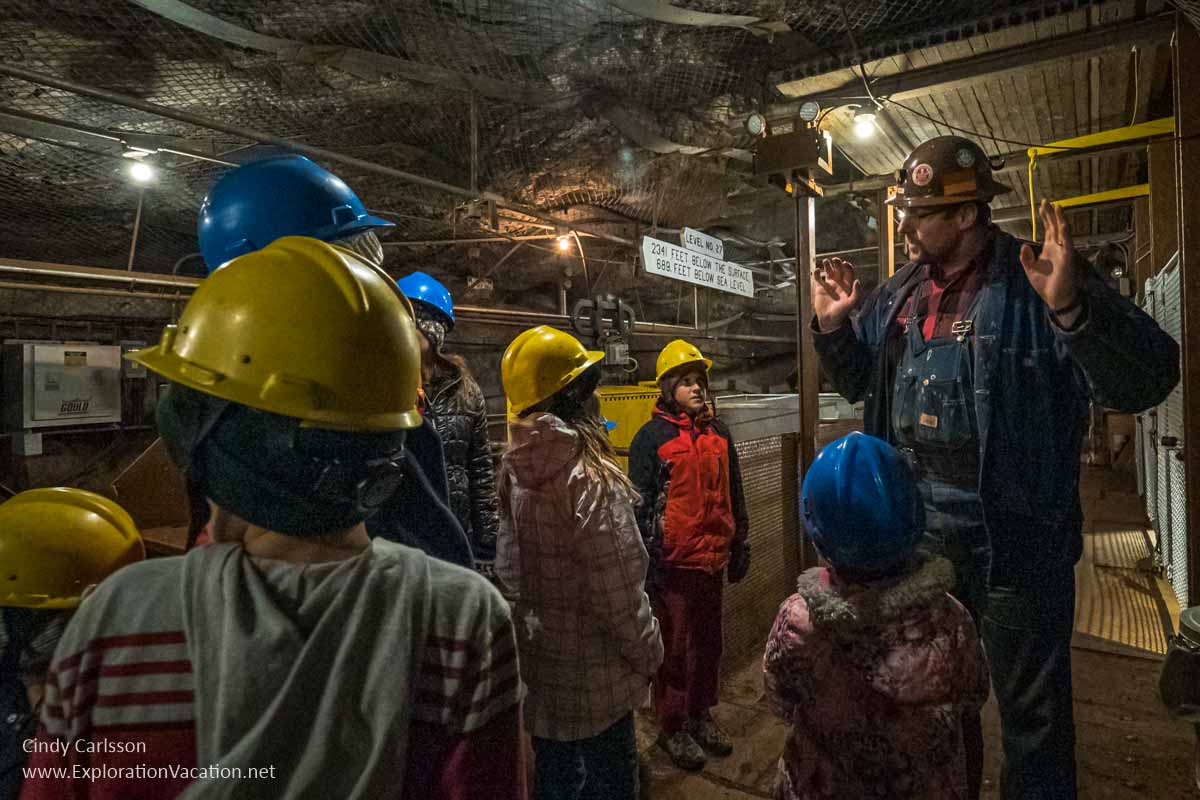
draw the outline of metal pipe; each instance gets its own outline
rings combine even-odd
[[[9,259],[0,261],[0,273],[8,273],[79,280],[91,280],[129,285],[141,284],[179,288],[194,288],[200,284],[200,279],[183,276],[172,276],[153,273],[133,272],[128,271]]]
[[[11,260],[0,263],[0,272],[80,280],[94,280],[131,286],[139,284],[161,286],[180,290],[175,294],[140,292],[129,289],[105,289],[7,281],[0,281],[0,288],[7,288],[160,300],[169,302],[185,299],[183,291],[193,289],[201,283],[201,279],[104,269]],[[572,323],[565,309],[566,289],[560,283],[559,296],[561,314],[472,306],[455,306],[455,312],[467,320],[489,324],[524,325],[548,324],[566,328]],[[635,333],[647,335],[680,336],[698,336],[702,338],[754,342],[793,343],[793,339],[749,334],[715,336],[702,334],[696,327],[638,321],[635,325]]]
[[[537,324],[546,324],[567,328],[570,324],[569,317],[538,312],[512,312],[506,309],[487,309],[456,307],[456,312],[464,321],[512,327],[525,327]],[[795,344],[791,338],[748,334],[708,334],[686,326],[637,322],[633,333],[639,335],[670,337],[686,336],[711,340]],[[113,289],[62,286],[4,281],[0,281],[0,289],[32,290],[59,293],[158,300],[164,302],[177,302],[186,299],[183,295],[156,294]]]
[[[455,314],[464,314],[468,316],[492,316],[503,318],[529,320],[535,320],[539,323],[566,325],[570,324],[570,317],[564,314],[554,314],[550,313],[497,308],[493,309],[475,306],[464,306],[455,304],[454,308]]]
[[[263,143],[270,144],[317,158],[332,161],[401,180],[431,189],[475,200],[488,201],[530,217],[563,227],[571,227],[569,222],[555,218],[536,209],[526,207],[489,192],[478,192],[379,164],[248,128],[228,124],[198,115],[142,100],[138,98],[54,77],[47,76],[6,63],[0,63],[0,74],[96,99]],[[606,232],[580,227],[579,231],[587,231],[599,238],[628,246],[636,246],[635,242]]]
[[[479,142],[478,107],[478,95],[473,90],[470,94],[470,149],[471,153],[470,174],[470,190],[478,193]]]
[[[587,261],[580,238],[577,232],[571,231],[577,247],[582,266],[587,291],[590,296],[592,290],[592,286]]]
[[[539,324],[550,324],[543,321],[537,322],[506,318],[490,319],[469,316],[460,318],[464,321],[495,326],[525,328],[533,327]]]
[[[144,195],[144,187],[139,189],[137,207],[135,217],[127,266],[127,272],[132,272],[139,232],[140,230],[140,221],[142,214]]]
[[[687,336],[693,338],[720,341],[732,341],[785,344],[795,347],[795,340],[791,337],[746,334],[708,333],[685,326],[637,322],[634,329],[634,334],[669,337]]]
[[[450,245],[486,243],[499,243],[504,242],[509,243],[521,241],[534,241],[560,238],[558,234],[509,236],[423,240],[412,240],[381,242],[383,247],[404,247]]]
[[[6,281],[0,280],[0,289],[11,289],[73,294],[118,297],[159,300],[165,302],[176,302],[186,298],[183,294],[162,294],[105,288],[62,286],[50,284],[28,283],[16,281]]]

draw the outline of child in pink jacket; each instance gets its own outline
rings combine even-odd
[[[808,472],[802,491],[802,508],[809,534],[828,566],[806,571],[798,581],[798,591],[783,603],[767,644],[764,663],[767,697],[774,711],[792,726],[780,763],[775,796],[780,800],[903,798],[914,800],[967,800],[968,792],[961,720],[964,710],[982,707],[989,693],[989,670],[974,624],[963,606],[947,593],[954,583],[953,567],[944,558],[926,559],[915,550],[924,528],[924,513],[918,490],[901,455],[881,440],[855,432],[825,447]]]

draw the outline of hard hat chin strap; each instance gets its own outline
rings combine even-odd
[[[301,421],[227,402],[178,385],[172,386],[159,405],[159,427],[170,454],[178,466],[201,486],[205,496],[251,523],[265,529],[298,536],[321,534],[348,528],[366,519],[394,494],[404,476],[404,431],[359,433],[300,427]]]

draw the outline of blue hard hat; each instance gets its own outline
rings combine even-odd
[[[454,326],[455,320],[452,295],[443,284],[424,272],[416,271],[398,280],[397,284],[400,289],[411,301],[423,303],[441,314],[450,328]]]
[[[801,506],[807,530],[816,548],[835,569],[867,574],[885,572],[910,558],[924,531],[925,522],[924,506],[910,468],[898,451],[883,440],[856,431],[826,445],[812,464],[803,482]]]
[[[284,154],[248,163],[227,172],[209,191],[201,205],[198,222],[198,234],[201,253],[210,273],[234,257],[263,248],[280,237],[298,235],[332,242],[374,228],[389,227],[393,224],[369,214],[362,202],[344,181],[302,155]]]

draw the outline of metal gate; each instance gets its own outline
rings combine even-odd
[[[761,659],[763,646],[782,601],[795,591],[796,579],[800,571],[800,542],[799,505],[795,434],[786,434],[737,442],[737,451],[742,473],[743,485],[750,522],[751,565],[745,581],[726,588],[724,608],[724,667],[731,671],[745,665],[751,658]]]
[[[1157,518],[1157,450],[1155,444],[1155,439],[1157,432],[1157,408],[1152,408],[1136,416],[1137,474],[1137,483],[1138,493],[1145,498],[1146,512],[1152,526]],[[1145,289],[1143,308],[1152,317],[1156,316],[1157,281],[1154,277],[1147,281]]]
[[[1138,433],[1141,440],[1139,451],[1140,476],[1148,515],[1156,531],[1156,559],[1163,567],[1181,605],[1186,607],[1188,594],[1187,491],[1182,457],[1183,439],[1183,386],[1181,381],[1162,404],[1139,415]],[[1177,253],[1157,276],[1147,281],[1144,308],[1166,332],[1178,341],[1181,337],[1181,278]]]

